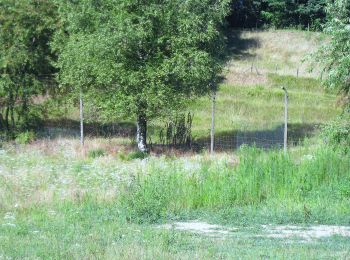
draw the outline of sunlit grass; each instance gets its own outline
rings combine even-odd
[[[79,154],[79,140],[60,140],[51,147],[51,153],[41,144],[6,146],[0,153],[0,257],[5,258],[104,258],[112,259],[161,258],[173,259],[214,258],[238,256],[242,258],[258,258],[264,255],[273,258],[282,258],[293,254],[294,258],[344,257],[348,254],[349,238],[332,237],[312,243],[295,242],[258,237],[262,224],[332,224],[349,225],[350,161],[347,155],[324,146],[308,146],[293,148],[287,158],[278,151],[265,152],[254,148],[244,148],[238,154],[196,155],[178,158],[170,157],[151,157],[141,160],[122,161],[114,152],[108,152],[98,157],[90,157]],[[171,230],[162,230],[149,223],[177,220],[199,219],[241,228],[240,232],[234,232],[232,236],[220,238]],[[91,140],[95,148],[99,141]]]
[[[284,86],[288,89],[289,95],[289,124],[314,125],[318,125],[327,122],[340,113],[341,107],[336,104],[336,95],[331,93],[326,93],[317,80],[305,78],[297,78],[289,76],[278,76],[270,73],[268,84],[262,85],[233,85],[225,84],[221,85],[217,95],[216,114],[216,132],[248,131],[269,130],[284,123],[284,93],[280,86]],[[188,109],[194,113],[193,131],[195,136],[209,136],[209,131],[211,124],[211,102],[210,98],[206,97],[199,100]]]

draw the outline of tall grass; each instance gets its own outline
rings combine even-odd
[[[319,212],[327,206],[329,210],[329,215],[333,211],[343,214],[350,214],[350,161],[347,156],[329,148],[318,149],[315,154],[306,156],[296,161],[278,152],[272,152],[266,153],[256,148],[244,148],[240,153],[240,163],[235,166],[228,164],[226,160],[212,161],[203,161],[197,165],[183,165],[170,161],[165,161],[162,166],[157,163],[150,164],[147,174],[138,174],[132,183],[125,186],[120,197],[120,202],[123,208],[127,211],[130,218],[139,221],[156,221],[169,215],[180,214],[185,211],[198,210],[223,210],[235,207],[257,207],[268,204],[272,204],[286,207],[286,211],[298,208],[308,218],[311,210],[315,209]]]

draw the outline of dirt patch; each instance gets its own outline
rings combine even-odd
[[[309,226],[281,225],[276,226],[274,225],[262,225],[258,234],[252,234],[251,228],[229,228],[224,226],[206,223],[207,222],[195,221],[190,221],[188,222],[176,222],[172,224],[167,224],[156,227],[170,230],[171,229],[200,234],[207,236],[218,237],[223,238],[227,236],[231,236],[235,233],[239,232],[240,235],[251,237],[272,238],[287,240],[291,240],[296,239],[301,242],[312,242],[318,239],[327,238],[334,236],[350,237],[350,227],[346,226],[326,225]]]
[[[283,239],[290,238],[298,238],[308,242],[310,242],[316,239],[320,239],[334,236],[336,235],[346,237],[350,237],[350,227],[343,226],[323,225],[305,227],[288,225],[282,226],[263,225],[263,227],[265,234],[258,236],[262,237],[279,238]]]
[[[192,221],[188,222],[176,222],[172,224],[167,224],[159,226],[157,228],[172,229],[180,231],[186,231],[194,233],[201,234],[209,236],[222,236],[229,235],[233,232],[237,230],[238,229],[233,228],[229,228],[219,225],[209,224],[205,222],[195,221]]]

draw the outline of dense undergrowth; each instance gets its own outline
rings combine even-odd
[[[159,157],[151,156],[143,159],[119,158],[121,154],[100,153],[95,142],[88,140],[87,145],[95,147],[94,154],[81,155],[78,140],[64,139],[42,143],[4,145],[0,151],[0,258],[57,258],[158,259],[229,258],[233,255],[248,259],[261,258],[261,252],[272,258],[289,258],[290,254],[300,259],[324,257],[348,255],[348,238],[336,236],[316,243],[293,243],[257,236],[262,224],[291,224],[314,225],[327,224],[350,225],[350,165],[349,154],[335,145],[321,144],[311,144],[292,149],[286,158],[281,151],[268,151],[243,146],[237,154],[217,154],[213,156],[203,154],[174,157],[166,156]],[[226,238],[213,238],[200,235],[161,229],[152,224],[194,219],[243,228],[245,231]]]
[[[253,148],[245,148],[240,151],[240,162],[235,165],[231,165],[226,161],[203,161],[199,164],[190,164],[182,166],[175,162],[165,160],[162,165],[155,163],[150,163],[147,174],[137,174],[132,183],[125,187],[121,195],[121,204],[127,211],[130,219],[138,221],[158,221],[167,217],[179,215],[183,212],[202,210],[230,212],[234,207],[256,209],[269,206],[272,212],[276,210],[287,215],[295,215],[287,221],[306,222],[313,220],[327,221],[342,219],[350,224],[350,218],[344,217],[350,213],[350,161],[348,155],[333,149],[322,147],[311,154],[295,159],[278,152],[270,152],[266,153],[261,150]]]

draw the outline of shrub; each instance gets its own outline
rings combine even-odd
[[[35,133],[31,131],[24,131],[26,132],[22,132],[16,135],[15,142],[18,144],[27,144],[35,140]]]
[[[105,155],[105,151],[103,149],[99,148],[91,150],[88,153],[88,157],[93,159],[94,158],[101,157]]]
[[[335,147],[341,147],[345,152],[349,152],[350,150],[350,112],[346,111],[344,113],[333,121],[323,127],[322,131],[322,135],[326,142],[332,146]]]
[[[143,152],[139,151],[132,151],[134,152],[130,152],[126,158],[128,160],[140,159],[144,159],[144,158],[148,157],[148,153]]]

